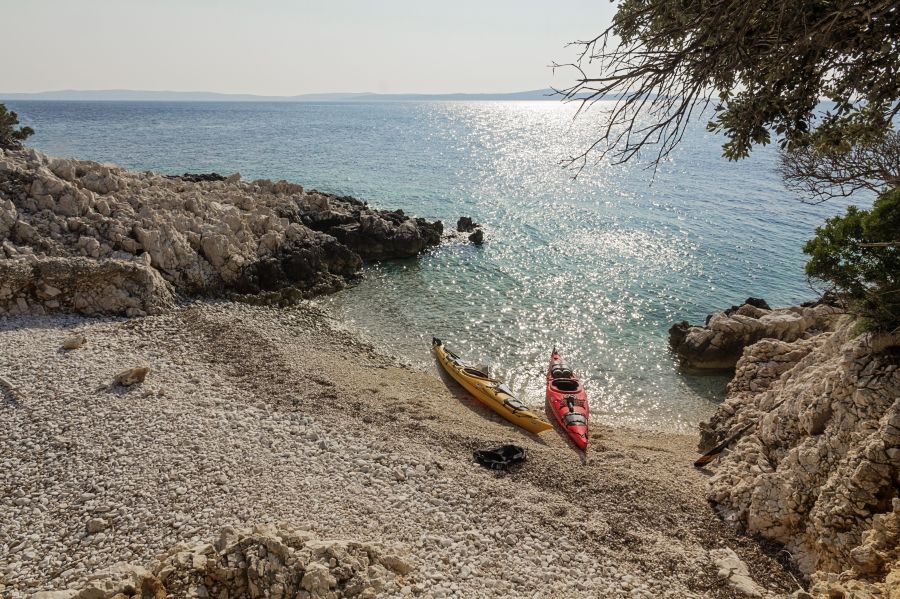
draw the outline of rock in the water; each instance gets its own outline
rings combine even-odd
[[[64,340],[62,344],[62,348],[66,350],[73,350],[81,348],[86,342],[86,338],[82,335],[74,335]]]
[[[461,232],[469,233],[474,231],[479,225],[474,222],[472,218],[466,216],[462,216],[457,220],[456,231]]]
[[[468,237],[469,241],[476,245],[481,245],[484,241],[484,234],[482,229],[478,228]]]
[[[792,342],[815,333],[831,330],[840,312],[831,306],[823,305],[808,308],[794,307],[771,310],[759,307],[766,303],[749,298],[754,303],[746,303],[728,313],[720,312],[710,316],[705,327],[693,326],[686,322],[678,323],[669,329],[670,346],[677,356],[682,367],[691,370],[724,370],[734,368],[745,348],[762,339],[773,339]]]
[[[381,260],[394,257],[413,257],[428,247],[439,244],[444,227],[440,221],[429,223],[423,219],[410,219],[404,215],[402,211],[371,211],[367,214],[361,214],[357,219],[352,212],[344,217],[341,224],[320,228],[321,224],[313,221],[309,226],[332,236],[359,255],[363,260]],[[330,212],[338,214],[333,207]]]
[[[150,368],[146,366],[141,366],[128,369],[117,374],[114,380],[114,385],[127,386],[132,386],[143,382],[150,371]]]

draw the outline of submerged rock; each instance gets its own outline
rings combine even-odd
[[[92,162],[52,158],[33,150],[0,150],[0,263],[25,259],[56,260],[61,272],[67,263],[83,271],[102,272],[108,280],[100,287],[104,301],[75,302],[71,297],[86,295],[74,279],[60,277],[43,292],[43,282],[27,278],[28,266],[1,266],[27,282],[11,294],[0,289],[0,313],[38,313],[52,311],[123,314],[148,313],[165,308],[174,293],[214,295],[229,292],[254,293],[288,289],[290,297],[305,297],[338,289],[353,278],[364,261],[416,256],[428,247],[439,243],[444,226],[395,211],[376,210],[353,198],[328,195],[285,181],[242,181],[240,175],[192,174],[170,177],[148,172],[133,172]],[[109,299],[121,295],[118,303]]]

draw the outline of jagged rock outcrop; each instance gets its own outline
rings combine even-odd
[[[376,210],[355,199],[318,193],[291,182],[262,180],[244,182],[238,174],[227,177],[208,175],[169,177],[149,172],[138,173],[93,162],[52,158],[33,150],[0,150],[0,261],[31,256],[60,259],[82,258],[105,263],[111,260],[145,265],[162,277],[176,293],[215,294],[231,291],[251,293],[289,289],[302,298],[340,288],[355,275],[363,261],[412,256],[441,241],[442,225],[408,217],[401,211]],[[72,310],[88,313],[109,312],[105,307],[84,309],[72,303],[60,303],[59,307],[40,306],[40,310]],[[113,277],[107,284],[114,287],[120,279]],[[146,296],[156,292],[147,288]]]
[[[470,233],[474,231],[480,225],[477,223],[475,223],[471,217],[461,216],[458,220],[456,226],[456,231],[463,233]]]
[[[709,498],[727,518],[740,523],[750,532],[783,543],[801,569],[812,576],[817,596],[876,597],[880,591],[900,582],[900,364],[900,334],[866,334],[854,336],[854,322],[844,318],[834,331],[791,343],[767,339],[746,348],[729,387],[729,395],[704,431],[703,450],[758,420],[713,466],[715,473],[710,482]]]
[[[156,270],[139,261],[112,259],[101,261],[81,257],[63,258],[56,257],[42,258],[28,255],[18,259],[0,259],[0,313],[13,314],[36,314],[61,311],[88,314],[119,314],[137,316],[160,313],[174,305],[172,286],[164,280]]]
[[[239,530],[225,528],[216,542],[187,546],[177,546],[145,567],[128,564],[120,564],[97,573],[81,588],[35,593],[31,599],[117,599],[124,596],[142,599],[164,599],[168,597],[231,597],[301,599],[344,597],[372,598],[379,592],[387,581],[408,574],[412,569],[409,563],[393,552],[376,545],[354,541],[319,540],[311,533],[282,525]]]
[[[184,181],[195,182],[224,181],[227,177],[214,172],[212,173],[184,173],[181,175],[167,175],[166,177],[170,179],[179,179]]]
[[[839,312],[836,308],[824,304],[807,307],[791,307],[767,310],[764,300],[749,298],[743,305],[713,314],[708,318],[705,326],[693,326],[686,322],[674,325],[669,329],[670,344],[682,367],[691,370],[722,370],[734,368],[745,347],[764,339],[773,339],[790,342],[803,338],[807,338],[831,328]]]

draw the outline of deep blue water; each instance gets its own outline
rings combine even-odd
[[[826,217],[844,209],[838,203],[808,206],[789,196],[775,172],[775,150],[765,147],[738,164],[721,159],[721,139],[705,132],[701,122],[655,176],[642,165],[594,165],[575,179],[558,165],[561,158],[587,147],[598,125],[591,112],[573,120],[573,108],[552,102],[492,103],[213,103],[7,102],[36,132],[31,145],[49,153],[172,173],[192,171],[241,172],[244,178],[284,178],[326,191],[353,195],[378,205],[453,224],[463,214],[485,225],[488,242],[480,248],[461,242],[448,243],[419,259],[370,266],[361,285],[322,301],[380,345],[424,368],[435,368],[428,354],[431,335],[437,335],[464,357],[493,366],[530,403],[542,403],[542,372],[553,343],[586,379],[594,417],[610,423],[688,431],[712,412],[726,381],[721,377],[687,377],[679,373],[667,349],[667,328],[677,320],[701,321],[709,311],[725,308],[751,295],[766,298],[773,306],[812,298],[804,275],[801,245]]]

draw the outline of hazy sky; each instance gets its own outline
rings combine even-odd
[[[548,63],[573,59],[573,50],[563,48],[566,42],[593,36],[609,23],[614,7],[606,0],[388,0],[382,1],[344,0],[314,1],[293,0],[0,0],[7,57],[0,64],[0,92],[29,92],[68,89],[124,89],[202,91],[287,95],[317,92],[501,92],[534,89],[564,84],[564,77],[553,78]]]

